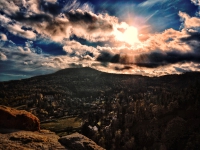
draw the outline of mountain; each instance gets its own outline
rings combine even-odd
[[[47,94],[56,93],[63,94],[67,94],[71,96],[79,97],[98,96],[103,92],[107,95],[113,92],[117,92],[120,90],[130,91],[135,92],[146,91],[150,88],[155,87],[161,87],[180,88],[185,87],[195,82],[199,81],[200,73],[196,72],[192,72],[179,75],[168,75],[160,77],[148,77],[137,75],[112,74],[98,71],[91,68],[85,67],[87,68],[70,68],[61,70],[52,74],[38,76],[27,79],[12,81],[4,82],[0,82],[0,98],[7,96],[9,97],[14,94],[13,91],[18,91],[18,95],[30,93],[38,93],[38,92]],[[9,95],[5,95],[6,92]]]

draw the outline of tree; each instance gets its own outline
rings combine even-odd
[[[183,119],[179,117],[177,117],[168,122],[167,126],[162,136],[162,140],[165,144],[168,150],[169,149],[178,149],[179,146],[182,145],[181,147],[183,147],[182,149],[184,148],[185,142],[185,141],[180,140],[185,138],[183,138],[186,131],[186,121]]]

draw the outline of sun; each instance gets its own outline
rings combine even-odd
[[[114,33],[116,40],[127,43],[131,45],[136,45],[134,44],[139,43],[138,35],[138,31],[137,28],[133,27],[135,26],[130,26],[124,23],[125,24],[121,24],[120,27],[116,28],[116,31],[115,29]]]

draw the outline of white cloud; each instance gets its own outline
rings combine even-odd
[[[199,7],[198,9],[199,9],[196,13],[196,16],[199,16],[200,18],[200,0],[191,0],[191,2],[195,5]]]
[[[200,18],[194,17],[190,17],[187,13],[181,12],[179,12],[179,16],[183,19],[183,26],[188,29],[191,28],[193,28],[200,27]]]
[[[42,49],[39,47],[38,46],[34,47],[33,46],[33,42],[31,41],[27,41],[26,43],[25,41],[25,46],[24,47],[18,46],[17,48],[20,52],[25,53],[31,53],[42,54]]]
[[[31,52],[31,51],[29,47],[24,47],[24,52],[32,53]]]
[[[67,4],[64,6],[63,11],[77,10],[78,9],[89,12],[94,12],[94,7],[91,3],[87,2],[81,5],[81,3],[77,0],[69,0]]]
[[[90,54],[94,55],[99,54],[98,50],[95,48],[91,46],[83,45],[82,44],[78,42],[73,40],[74,41],[66,41],[65,43],[65,47],[64,45],[63,50],[65,50],[68,54],[69,55],[75,56],[81,58],[79,57],[83,57]]]
[[[30,65],[34,64],[33,61],[25,61],[24,64],[26,65]]]
[[[190,1],[196,5],[200,6],[200,0],[192,0]]]
[[[8,24],[6,28],[13,34],[27,39],[35,39],[37,35],[33,31],[25,30],[22,29],[22,26],[18,25],[19,24],[14,24],[12,25]]]
[[[7,56],[4,54],[0,52],[0,60],[2,61],[6,61],[7,60]]]
[[[153,34],[152,34],[148,40],[143,43],[142,53],[143,52],[159,51],[158,50],[165,52],[175,51],[186,52],[191,51],[191,47],[186,43],[185,42],[181,42],[180,39],[186,37],[190,35],[184,30],[180,31],[179,31],[172,29],[168,29],[161,33]]]
[[[57,2],[57,0],[44,0],[44,1],[49,3],[53,3],[53,4]]]
[[[63,11],[69,11],[73,9],[75,10],[79,8],[80,6],[80,2],[76,0],[69,0],[67,4],[64,6]]]
[[[25,46],[30,48],[31,47],[33,46],[33,41],[26,41],[25,44]]]
[[[36,37],[36,33],[35,33],[32,31],[28,30],[24,30],[22,29],[22,25],[19,25],[21,24],[17,22],[16,24],[15,21],[13,21],[9,18],[4,15],[0,15],[0,25],[5,28],[10,32],[15,35],[29,39],[35,39]]]
[[[9,23],[11,23],[11,19],[5,16],[6,15],[1,15],[0,13],[0,23],[1,25],[5,25]]]
[[[18,12],[19,11],[19,7],[17,6],[13,0],[8,1],[6,0],[1,0],[0,3],[0,10],[4,12],[4,13],[8,15],[12,15]]]
[[[140,7],[150,7],[156,4],[157,3],[162,3],[166,1],[167,0],[161,0],[163,1],[157,0],[148,0],[146,1],[145,1],[139,4]]]
[[[41,1],[37,0],[30,0],[26,1],[28,0],[23,0],[22,3],[23,3],[23,7],[26,8],[27,12],[26,13],[27,18],[28,17],[34,14],[39,14],[43,12],[40,11],[40,7],[39,2]]]
[[[91,3],[87,2],[88,3],[84,3],[80,8],[81,10],[89,12],[94,12],[94,7]]]
[[[0,40],[5,41],[7,41],[7,36],[5,34],[1,33],[0,34]]]
[[[20,46],[17,47],[20,52],[24,52],[24,49]]]

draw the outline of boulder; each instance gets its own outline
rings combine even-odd
[[[72,150],[104,150],[104,148],[103,148],[98,145],[93,141],[83,135],[82,135],[78,133],[73,133],[73,134],[61,137],[59,140],[60,143],[66,147]]]
[[[32,114],[24,110],[18,110],[8,107],[0,105],[0,128],[11,129],[17,129],[31,131],[39,131],[40,129],[40,122],[38,118]]]

